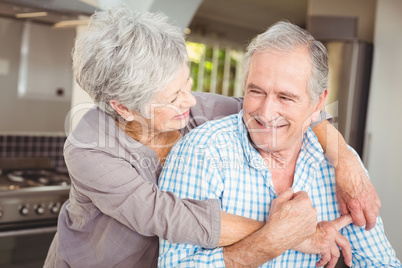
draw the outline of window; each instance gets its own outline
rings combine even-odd
[[[220,45],[216,42],[211,45],[204,43],[200,43],[188,41],[186,42],[189,58],[189,65],[191,76],[194,80],[193,91],[204,92],[208,92],[220,94],[228,96],[234,96],[238,97],[243,95],[243,92],[241,84],[241,68],[244,52],[240,49],[234,49],[229,46]]]

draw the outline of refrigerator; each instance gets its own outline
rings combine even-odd
[[[373,49],[372,44],[357,40],[345,41],[333,41],[327,40],[322,42],[327,49],[328,53],[329,74],[328,93],[324,110],[334,117],[334,126],[336,126],[345,139],[347,143],[355,149],[362,159],[363,153],[367,107],[369,93],[371,69]]]

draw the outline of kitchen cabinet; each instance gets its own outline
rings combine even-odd
[[[24,24],[22,33],[20,59],[18,85],[18,96],[21,98],[61,101],[71,101],[72,85],[73,81],[71,53],[73,46],[75,35],[75,29],[71,28],[56,28],[27,21]]]

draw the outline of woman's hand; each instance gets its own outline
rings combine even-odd
[[[317,262],[316,266],[319,267],[323,266],[327,264],[327,268],[331,268],[335,267],[340,256],[340,252],[338,246],[342,249],[343,254],[345,263],[350,267],[352,262],[352,258],[351,247],[349,241],[343,236],[339,232],[339,230],[353,222],[352,221],[352,217],[349,215],[345,215],[333,221],[323,221],[317,224],[316,230],[315,234],[293,249],[298,251],[310,254],[321,254],[321,259]]]
[[[368,178],[357,157],[349,150],[342,153],[342,157],[339,158],[338,164],[335,169],[336,177],[336,189],[337,199],[340,205],[341,213],[345,215],[350,213],[355,224],[359,226],[366,226],[366,230],[370,230],[375,226],[377,218],[379,214],[379,210],[381,206],[381,202],[374,187]]]

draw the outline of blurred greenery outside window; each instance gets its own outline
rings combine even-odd
[[[225,46],[215,43],[212,45],[201,43],[186,41],[187,50],[189,58],[189,62],[190,74],[194,81],[192,90],[200,92],[208,92],[237,97],[242,96],[243,92],[241,84],[241,66],[244,55],[244,51],[236,49],[233,49],[229,46]]]

